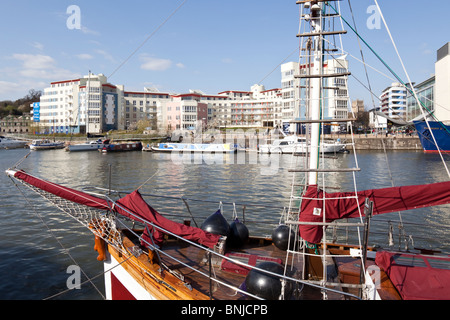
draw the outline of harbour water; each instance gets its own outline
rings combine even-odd
[[[213,159],[191,157],[175,158],[168,154],[137,152],[106,154],[95,152],[68,153],[60,149],[42,152],[34,152],[21,164],[20,168],[33,175],[76,189],[94,186],[129,192],[139,187],[149,203],[161,213],[171,215],[175,220],[194,215],[192,223],[200,225],[203,219],[216,211],[222,201],[224,215],[231,222],[235,215],[246,223],[252,235],[269,235],[278,223],[284,207],[288,207],[293,175],[288,170],[292,165],[293,157],[288,155],[265,156],[249,155],[243,160],[240,155],[222,155]],[[0,284],[0,300],[78,299],[103,299],[103,265],[96,260],[93,235],[73,219],[68,217],[22,186],[17,187],[3,172],[0,176],[0,273],[2,277]],[[361,171],[355,175],[358,190],[387,187],[396,186],[421,184],[448,180],[439,156],[425,154],[420,151],[391,151],[386,154],[379,151],[359,151],[357,159]],[[450,205],[414,210],[401,214],[395,213],[373,218],[369,245],[388,246],[388,226],[386,221],[391,221],[396,235],[400,218],[404,222],[405,232],[414,236],[410,247],[432,248],[450,254]],[[14,150],[0,150],[0,171],[4,172],[29,153],[28,149]],[[81,289],[67,291],[68,267],[76,264],[83,270],[82,280],[94,279],[81,285]],[[337,173],[330,178],[330,185],[340,186],[342,191],[353,191],[354,181],[349,173]],[[324,159],[333,167],[345,168],[356,166],[354,154],[339,154],[336,159]],[[190,205],[188,209],[182,198]],[[396,247],[399,241],[394,237]]]

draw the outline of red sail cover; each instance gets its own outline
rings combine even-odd
[[[364,205],[367,197],[374,203],[373,214],[375,215],[426,207],[446,204],[450,203],[450,182],[442,182],[433,184],[414,186],[407,186],[369,190],[357,192],[356,197],[354,192],[334,193],[325,193],[315,185],[308,188],[303,198],[301,207],[300,222],[324,222],[323,215],[325,211],[325,221],[329,223],[336,220],[346,218],[356,218],[364,215]],[[300,233],[302,238],[311,243],[319,243],[323,235],[323,227],[316,225],[300,225]]]
[[[375,261],[377,265],[385,271],[401,296],[405,300],[450,300],[450,257],[439,257],[420,255],[407,254],[403,253],[377,252]]]
[[[72,202],[103,210],[110,210],[110,206],[106,200],[87,194],[83,192],[68,188],[60,185],[45,181],[27,174],[23,171],[19,171],[15,173],[14,177],[18,179],[22,180],[40,189]]]
[[[139,220],[137,217],[150,222],[157,226],[162,228],[188,240],[190,240],[206,246],[212,248],[217,244],[219,239],[221,236],[206,232],[201,229],[184,225],[170,220],[164,217],[146,203],[138,191],[136,191],[117,201],[114,210],[120,214],[135,220]],[[156,228],[152,228],[153,240],[156,245],[160,245],[163,240],[164,233]],[[144,240],[151,244],[153,244],[146,230],[144,234]],[[131,212],[137,216],[130,215],[129,212]]]
[[[40,189],[72,202],[103,210],[109,211],[113,210],[118,213],[129,218],[140,221],[144,220],[152,223],[156,225],[188,240],[191,240],[212,248],[216,245],[221,235],[215,235],[204,231],[198,228],[190,227],[172,221],[162,216],[147,204],[141,196],[138,191],[126,196],[122,199],[115,202],[123,207],[109,205],[106,200],[90,195],[86,193],[45,181],[27,174],[23,171],[19,171],[15,173],[14,177]],[[156,245],[160,244],[164,234],[155,228],[153,232],[154,240]],[[147,242],[152,243],[147,233]]]

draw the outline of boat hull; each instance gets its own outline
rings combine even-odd
[[[86,151],[95,151],[103,149],[106,146],[102,143],[100,144],[85,144],[71,145],[67,147],[67,151],[73,152]]]
[[[430,121],[429,122],[430,129],[425,121],[416,121],[414,123],[423,149],[425,153],[438,153],[440,150],[441,152],[450,153],[450,126],[447,126],[438,122]],[[434,138],[436,140],[437,146],[436,145],[434,142]],[[431,136],[430,127],[433,134]],[[440,149],[438,151],[437,145]]]
[[[103,153],[116,152],[138,151],[142,151],[143,146],[141,142],[134,142],[132,143],[126,143],[112,144],[104,146],[101,150],[100,148],[99,151]]]
[[[305,144],[293,144],[291,145],[261,145],[259,148],[259,152],[265,154],[303,154],[307,152],[307,148]],[[344,152],[346,149],[346,145],[338,143],[331,143],[327,144],[322,144],[321,148],[321,152],[326,153],[335,153]]]
[[[12,140],[0,138],[0,149],[12,149],[25,148],[27,144],[28,143],[24,141]]]
[[[177,152],[198,153],[235,153],[236,149],[230,144],[193,144],[171,143],[161,143],[156,147],[152,147],[152,150],[156,152]]]
[[[65,144],[63,143],[57,143],[55,144],[32,145],[30,145],[30,150],[38,151],[39,150],[48,150],[61,149],[65,148]]]

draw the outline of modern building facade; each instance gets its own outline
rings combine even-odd
[[[174,130],[184,129],[192,130],[200,120],[203,127],[224,128],[282,128],[293,133],[297,128],[290,121],[306,117],[306,98],[302,88],[304,80],[297,78],[305,67],[294,61],[281,65],[281,88],[266,90],[264,86],[257,84],[251,87],[249,91],[224,91],[214,95],[206,94],[198,90],[192,90],[188,93],[162,93],[155,89],[146,88],[142,91],[126,91],[124,85],[112,85],[103,74],[90,74],[79,79],[52,82],[41,97],[40,106],[35,115],[35,121],[39,123],[40,132],[55,133],[87,133],[94,134],[103,133],[113,130],[135,130],[141,120],[145,125],[146,129],[168,133]],[[347,78],[324,78],[323,85],[330,88],[323,100],[325,118],[340,119],[347,119],[348,107]],[[324,65],[324,73],[339,73],[348,69],[348,63],[344,58],[337,62],[329,60]]]
[[[339,131],[340,129],[338,118],[343,120],[348,119],[349,106],[348,83],[348,61],[345,56],[341,56],[334,59],[326,60],[323,65],[322,71],[324,75],[342,75],[333,77],[327,76],[323,77],[322,84],[324,95],[321,102],[324,119],[337,119],[336,123],[333,123],[329,129],[331,131]],[[307,76],[309,68],[309,64],[302,64],[294,62],[289,62],[281,66],[282,78],[282,94],[283,122],[285,127],[289,126],[291,131],[300,131],[296,126],[288,123],[292,120],[304,120],[308,117],[307,112],[310,101],[308,89],[309,87],[308,82],[312,80]]]
[[[436,80],[435,76],[433,76],[418,84],[412,84],[416,93],[418,98],[421,102],[430,112],[434,112],[435,106],[434,107],[435,88]],[[407,98],[407,120],[410,121],[417,119],[423,118],[422,105],[419,105],[415,96],[408,91]]]
[[[51,83],[50,87],[45,89],[40,100],[40,109],[39,118],[34,120],[39,123],[40,132],[47,133],[86,133],[95,134],[118,129],[123,97],[123,87],[113,85],[107,82],[107,78],[102,74],[97,75],[89,74],[89,75],[79,79],[55,82]]]
[[[435,113],[435,117],[446,124],[450,124],[450,43],[447,43],[437,51],[437,61],[435,65]]]
[[[392,85],[384,89],[380,97],[381,103],[380,107],[380,111],[393,121],[397,121],[401,122],[406,120],[407,112],[406,104],[406,100],[407,90],[402,84],[398,83],[392,83]]]

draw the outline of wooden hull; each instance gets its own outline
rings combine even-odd
[[[152,262],[150,257],[154,257],[150,251],[150,255],[144,254],[136,256],[128,250],[124,253],[119,252],[115,247],[108,246],[107,260],[104,262],[105,276],[105,284],[106,296],[108,300],[207,300],[210,298],[194,289],[190,290],[184,282],[177,278],[167,271],[160,273],[161,268],[159,264]],[[128,246],[133,247],[134,245],[128,238],[124,238],[124,248]]]

